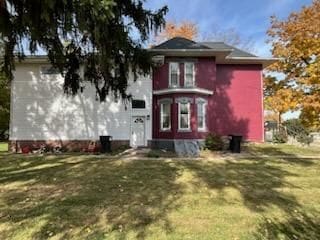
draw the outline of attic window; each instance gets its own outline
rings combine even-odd
[[[58,74],[60,73],[58,69],[53,67],[54,66],[41,66],[40,71],[41,74],[46,75],[51,75]]]
[[[135,109],[145,109],[145,101],[143,100],[132,100],[132,108]]]

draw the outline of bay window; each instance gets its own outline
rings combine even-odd
[[[190,130],[190,103],[180,103],[182,102],[178,103],[178,126],[179,130]]]
[[[205,131],[206,129],[206,109],[207,101],[205,99],[201,98],[197,98],[196,100],[197,110],[197,117],[198,131]]]
[[[202,130],[202,131],[206,129],[205,122],[205,103],[203,102],[201,102],[197,104],[197,114],[198,130]]]
[[[171,103],[167,102],[160,104],[160,129],[163,131],[169,131],[171,128]]]

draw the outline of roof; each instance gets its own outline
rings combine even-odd
[[[242,50],[233,46],[227,44],[223,42],[197,42],[184,38],[180,37],[177,37],[170,39],[158,45],[153,47],[152,49],[165,50],[165,49],[170,50],[185,49],[183,50],[199,49],[217,50],[215,51],[224,50],[230,50],[230,52],[229,56],[236,57],[257,57],[257,56],[250,53]]]
[[[153,47],[153,49],[210,49],[210,47],[209,46],[201,45],[201,44],[185,38],[180,37],[177,37],[170,39],[158,45]]]
[[[175,37],[164,42],[156,46],[152,47],[149,51],[155,55],[176,56],[176,57],[183,56],[201,56],[199,57],[208,56],[215,56],[217,63],[228,64],[261,64],[266,67],[280,59],[274,58],[269,58],[259,57],[253,54],[222,42],[196,42],[185,38],[179,37]]]
[[[259,57],[248,52],[227,44],[223,42],[196,42],[185,38],[179,37],[175,37],[149,49],[150,52],[154,55],[166,56],[179,57],[191,56],[202,57],[206,56],[207,57],[214,56],[217,63],[226,64],[261,64],[264,68],[279,60],[278,58],[267,58]],[[26,61],[32,63],[41,63],[48,62],[47,56],[41,56],[26,56]]]
[[[236,57],[257,57],[257,56],[245,51],[230,45],[226,44],[223,42],[200,42],[200,44],[208,47],[212,49],[231,49],[232,51],[229,55],[229,56]]]

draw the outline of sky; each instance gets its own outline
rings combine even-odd
[[[158,9],[167,4],[169,11],[165,18],[178,23],[184,20],[188,20],[197,24],[199,29],[199,36],[203,33],[210,34],[210,31],[216,29],[220,30],[227,29],[233,29],[244,39],[251,39],[254,44],[254,51],[253,53],[261,57],[271,57],[270,45],[265,42],[268,38],[266,32],[270,26],[270,16],[274,15],[278,18],[282,19],[286,19],[291,12],[298,11],[304,6],[312,4],[312,0],[146,0],[145,7],[153,10]],[[296,118],[300,112],[290,112],[284,115],[284,119],[292,118]],[[282,78],[280,74],[276,73],[276,77]],[[45,54],[41,49],[38,54]]]
[[[210,34],[210,30],[219,29],[219,30],[228,29],[233,29],[244,39],[252,39],[254,49],[253,53],[261,57],[272,57],[270,44],[266,43],[268,37],[266,33],[270,25],[270,16],[274,15],[278,18],[283,20],[287,18],[291,12],[297,12],[304,6],[312,4],[312,0],[147,0],[145,6],[151,9],[158,9],[167,4],[169,11],[165,18],[178,23],[184,20],[187,20],[197,24],[199,29],[200,35],[203,33]],[[283,115],[283,119],[297,118],[301,112],[289,112]],[[276,73],[275,76],[279,78],[284,78],[281,74]]]
[[[266,43],[267,37],[266,32],[270,25],[270,16],[274,15],[281,19],[285,19],[291,12],[300,10],[302,6],[311,4],[313,0],[147,0],[145,4],[146,7],[152,9],[158,9],[165,5],[170,9],[165,19],[179,22],[186,20],[196,23],[198,26],[200,33],[210,33],[210,29],[235,29],[239,35],[245,39],[252,39],[254,44],[254,53],[262,57],[271,57],[270,46]]]

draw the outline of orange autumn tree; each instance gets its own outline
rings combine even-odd
[[[191,40],[195,40],[197,37],[198,33],[198,29],[197,24],[194,23],[189,21],[182,21],[181,23],[177,23],[173,21],[167,21],[165,27],[154,39],[155,44],[160,43],[169,39],[176,37],[181,37],[186,38]]]
[[[265,109],[271,111],[277,115],[277,120],[279,127],[282,122],[282,115],[287,112],[291,110],[295,110],[299,107],[299,103],[300,93],[298,90],[294,89],[287,85],[285,81],[279,81],[274,77],[268,76],[264,76],[264,101]]]
[[[281,58],[278,62],[272,66],[271,70],[285,73],[286,77],[284,81],[287,87],[300,91],[302,94],[299,107],[302,113],[302,121],[311,127],[320,128],[319,120],[320,118],[320,0],[314,0],[310,6],[303,7],[300,12],[292,12],[286,20],[280,20],[273,16],[271,19],[271,26],[268,32],[272,46],[272,52],[274,57]],[[285,97],[286,93],[290,95],[289,89],[279,91],[279,97],[272,100],[275,102]],[[311,126],[317,124],[319,126]]]

